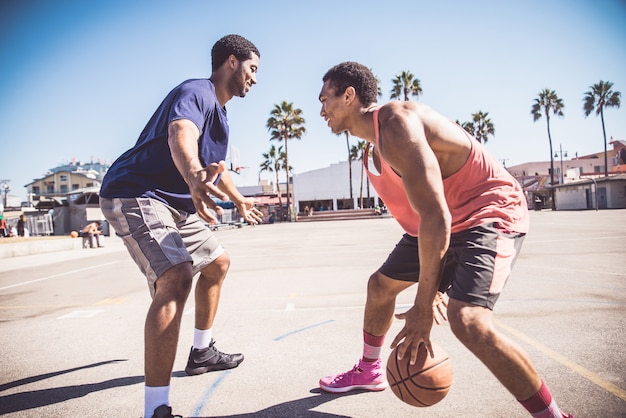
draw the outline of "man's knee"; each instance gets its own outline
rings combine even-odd
[[[168,270],[156,280],[155,287],[155,295],[161,296],[171,300],[175,300],[179,302],[185,302],[191,290],[193,279],[191,263],[183,263],[174,266]]]
[[[205,267],[201,271],[201,277],[204,276],[203,279],[220,280],[224,279],[229,269],[231,260],[228,254],[224,252],[217,258],[211,263]]]
[[[491,312],[489,309],[463,302],[454,299],[450,299],[447,311],[449,324],[452,331],[457,338],[466,345],[470,345],[482,342],[489,338],[492,328]]]
[[[400,293],[400,289],[394,285],[396,281],[387,277],[379,272],[377,271],[371,275],[368,281],[367,290],[368,299],[372,301],[383,301],[395,298]]]

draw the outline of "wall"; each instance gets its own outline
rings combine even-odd
[[[336,199],[350,199],[349,168],[347,160],[332,165],[328,167],[294,175],[294,204],[300,201],[321,200],[333,200],[334,204],[333,209],[336,209]],[[352,161],[352,194],[355,208],[359,206],[359,201],[361,186],[361,169],[362,165],[360,161]],[[368,196],[367,188],[368,184],[366,173],[363,173],[363,199]],[[371,184],[369,187],[369,196],[377,199],[378,196]],[[296,208],[297,211],[303,211],[303,208]]]
[[[595,209],[596,201],[596,185],[587,180],[579,183],[572,183],[555,189],[556,206],[558,210],[572,210]],[[601,178],[596,179],[598,190],[598,205],[599,209],[622,209],[626,208],[626,178],[614,178],[608,180]],[[589,193],[591,201],[589,205],[587,201],[587,193]]]
[[[586,190],[591,190],[592,202],[593,204],[593,195],[592,191],[594,190],[592,185],[581,185],[573,187],[556,189],[556,204],[557,210],[575,210],[588,209],[587,204],[587,194]]]
[[[609,208],[626,208],[626,178],[625,180],[613,181],[609,182],[610,186],[607,191],[607,204]]]

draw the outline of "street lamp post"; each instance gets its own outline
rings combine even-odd
[[[563,165],[563,156],[567,157],[567,151],[563,151],[562,148],[561,144],[559,144],[559,151],[556,151],[554,157],[560,157],[560,184],[564,184]]]
[[[4,179],[0,180],[0,193],[3,194],[3,206],[4,210],[6,210],[7,204],[7,195],[10,190],[11,190],[9,184],[11,180],[7,179]]]

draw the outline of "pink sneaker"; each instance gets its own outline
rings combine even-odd
[[[384,370],[383,370],[380,359],[372,363],[364,362],[360,359],[358,364],[354,366],[351,370],[340,374],[321,378],[319,382],[321,389],[328,392],[337,393],[342,393],[358,389],[363,389],[373,391],[381,391],[388,387]]]

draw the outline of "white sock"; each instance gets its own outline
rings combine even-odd
[[[161,405],[165,405],[170,406],[169,402],[169,398],[170,386],[153,387],[145,386],[145,392],[144,415],[145,418],[152,418],[155,409]]]
[[[193,348],[197,349],[201,349],[205,348],[209,346],[212,340],[212,327],[207,330],[200,330],[196,328],[194,330],[194,337]]]

